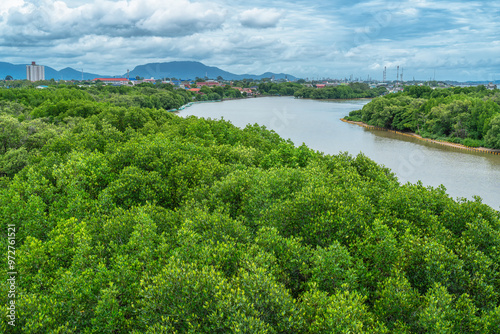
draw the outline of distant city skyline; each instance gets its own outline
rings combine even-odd
[[[492,81],[500,79],[500,4],[492,1],[379,1],[267,1],[257,0],[242,3],[226,0],[199,2],[188,0],[130,0],[126,1],[40,0],[13,0],[0,3],[0,60],[16,64],[29,64],[33,58],[38,63],[60,69],[67,67],[105,75],[117,75],[140,64],[181,60],[199,61],[238,74],[248,73],[281,72],[304,78],[353,78],[382,80],[385,66],[388,81],[397,80],[397,65],[404,71],[404,79],[474,81]]]

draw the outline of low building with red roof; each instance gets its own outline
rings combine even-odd
[[[254,95],[254,91],[250,88],[233,87],[231,88],[239,90],[242,93],[246,93],[248,95]]]

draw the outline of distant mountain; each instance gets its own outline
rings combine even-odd
[[[45,76],[48,81],[53,78],[56,80],[82,80],[82,72],[68,67],[61,70],[57,71],[49,67],[45,67]],[[83,80],[92,80],[95,78],[109,78],[109,75],[103,75],[83,72]]]
[[[56,70],[48,66],[45,66],[45,79],[48,80],[52,79],[59,80],[82,80],[82,72],[68,67],[59,71]],[[0,80],[6,79],[4,78],[9,75],[13,77],[13,79],[20,80],[26,79],[26,64],[16,65],[9,63],[4,62],[0,62]],[[97,77],[111,77],[109,76],[96,74],[84,72],[83,75],[84,80],[91,80]]]
[[[26,79],[26,66],[24,65],[14,65],[10,63],[2,62],[0,62],[0,80],[6,79],[4,78],[9,75],[13,77],[15,79]]]
[[[203,78],[207,77],[211,79],[217,79],[219,76],[226,80],[256,79],[269,78],[273,76],[277,79],[283,79],[287,78],[292,81],[297,79],[296,77],[282,73],[277,74],[269,72],[260,75],[248,74],[236,74],[228,72],[216,67],[207,66],[199,62],[189,61],[173,61],[175,62],[151,63],[135,67],[130,73],[130,78],[134,78],[137,76],[147,78],[153,78],[157,79],[166,78],[189,79],[195,79],[196,77]]]
[[[463,84],[476,85],[486,85],[490,83],[492,83],[496,85],[500,85],[500,80],[497,80],[493,81],[468,81]]]
[[[130,78],[135,78],[136,76],[143,77],[148,79],[152,77],[156,79],[167,78],[187,79],[204,78],[206,76],[211,79],[217,79],[219,76],[226,80],[231,80],[252,79],[258,80],[264,78],[269,78],[273,77],[278,80],[287,78],[292,81],[297,79],[296,77],[282,73],[277,74],[269,72],[260,75],[248,74],[236,74],[225,71],[215,67],[207,66],[199,62],[187,61],[174,61],[176,62],[152,63],[137,66],[130,73]],[[53,79],[58,80],[82,80],[82,72],[69,67],[58,71],[48,66],[45,66],[45,80]],[[0,81],[9,75],[18,80],[26,79],[26,64],[16,65],[10,63],[0,62]],[[108,78],[113,76],[83,72],[83,80],[91,80],[95,78]],[[122,74],[118,76],[124,77],[128,74]]]

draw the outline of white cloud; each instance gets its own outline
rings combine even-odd
[[[70,8],[64,1],[44,0],[36,5],[31,3],[19,2],[14,6],[10,6],[8,11],[0,11],[0,36],[6,43],[13,42],[23,43],[23,39],[35,44],[39,40],[58,40],[92,34],[119,37],[144,36],[184,36],[217,29],[221,27],[226,17],[226,11],[218,5],[210,3],[197,3],[186,0],[140,0],[118,1],[98,1]]]
[[[141,29],[150,31],[159,36],[176,36],[189,35],[198,32],[209,30],[214,30],[220,28],[225,19],[226,11],[214,6],[208,6],[197,3],[191,3],[187,1],[177,1],[177,0],[167,7],[156,9],[154,13],[139,21],[136,26]]]
[[[396,11],[396,15],[399,15],[408,17],[413,18],[418,16],[419,12],[419,10],[415,8],[405,8],[401,10],[397,12]]]
[[[406,0],[390,3],[383,0],[366,0],[349,3],[338,0],[326,3],[305,1],[257,0],[248,3],[223,0],[95,0],[0,0],[0,61],[22,63],[33,60],[57,68],[80,66],[95,73],[115,75],[140,64],[177,60],[196,60],[237,73],[260,73],[270,70],[276,72],[280,71],[303,77],[319,76],[343,78],[348,75],[381,77],[383,67],[388,66],[388,74],[399,65],[405,67],[405,76],[429,75],[437,67],[437,73],[449,73],[451,79],[470,73],[477,79],[499,72],[500,32],[500,4],[490,1],[444,1]]]
[[[12,8],[21,6],[24,2],[23,0],[12,0],[8,1],[2,1],[0,4],[0,15],[4,15],[6,13]]]
[[[274,9],[252,8],[254,9],[247,10],[243,12],[239,15],[239,19],[241,24],[246,27],[255,28],[269,28],[276,27],[279,22],[283,16],[283,13]]]

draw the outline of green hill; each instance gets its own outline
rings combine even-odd
[[[467,333],[497,333],[500,326],[500,213],[477,200],[458,202],[450,198],[443,188],[429,188],[419,184],[399,184],[394,174],[362,155],[323,155],[304,146],[297,147],[257,124],[240,129],[227,122],[175,116],[163,109],[190,101],[190,96],[158,87],[114,88],[0,89],[0,220],[2,224],[2,248],[7,255],[8,245],[15,246],[15,262],[1,261],[2,272],[16,271],[15,297],[10,297],[11,285],[1,284],[2,332],[17,333]],[[9,304],[15,302],[15,327],[9,326]],[[11,226],[15,227],[15,238],[8,234]]]

